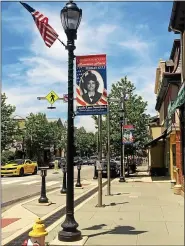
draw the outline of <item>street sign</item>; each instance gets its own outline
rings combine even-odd
[[[50,104],[52,104],[57,100],[59,99],[59,96],[53,91],[51,91],[45,98],[47,99]]]
[[[63,98],[64,102],[68,102],[68,94],[63,94]]]

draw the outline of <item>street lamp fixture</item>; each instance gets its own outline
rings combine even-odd
[[[67,183],[66,206],[66,216],[65,220],[61,226],[63,229],[58,234],[58,241],[76,241],[81,239],[81,231],[77,230],[78,224],[75,220],[74,215],[74,167],[74,119],[73,105],[74,103],[73,74],[74,64],[73,65],[75,47],[74,42],[77,38],[77,30],[80,24],[81,19],[82,15],[82,10],[78,8],[76,4],[72,1],[69,1],[66,5],[61,11],[60,15],[62,24],[67,37],[67,44],[66,48],[68,51],[68,119],[67,123],[68,125],[67,130],[68,128],[67,135]]]

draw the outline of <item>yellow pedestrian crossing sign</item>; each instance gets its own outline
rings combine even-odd
[[[59,96],[53,91],[51,91],[45,98],[47,99],[50,104],[52,104],[57,100],[59,99]]]

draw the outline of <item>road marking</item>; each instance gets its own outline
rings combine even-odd
[[[7,181],[3,182],[5,180],[2,180],[2,186],[3,185],[11,184],[16,183],[18,183],[23,181],[25,180],[15,180]]]
[[[60,183],[60,181],[51,181],[47,183],[46,182],[46,186],[52,186],[52,185]]]
[[[21,185],[29,185],[40,182],[41,181],[36,180],[38,181],[34,180],[36,181],[24,182],[26,183],[21,183]]]

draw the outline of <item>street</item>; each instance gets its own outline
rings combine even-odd
[[[1,178],[2,188],[2,203],[8,202],[26,196],[34,194],[40,191],[41,189],[41,179],[40,172],[39,170],[37,175],[29,175],[22,177],[7,177]],[[50,169],[47,173],[46,182],[46,189],[48,190],[52,188],[58,188],[61,186],[62,182],[62,172],[59,168],[59,172],[58,174],[54,174],[55,170],[54,169]],[[92,166],[82,166],[81,173],[81,180],[87,179],[92,179],[93,177],[94,171],[94,167]],[[76,180],[77,176],[77,167],[74,167],[74,180]]]

